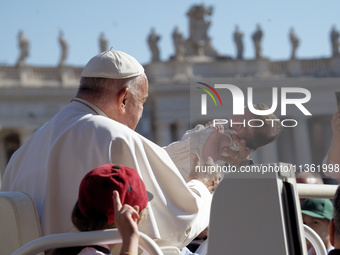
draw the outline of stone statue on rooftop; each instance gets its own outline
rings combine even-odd
[[[237,51],[237,54],[236,59],[243,59],[243,43],[242,38],[243,40],[243,33],[240,31],[238,26],[236,24],[235,29],[235,31],[233,35],[233,36]]]
[[[26,64],[26,59],[29,55],[29,42],[23,32],[24,31],[19,31],[18,38],[18,43],[20,51],[20,53],[19,58],[17,62],[17,66],[22,66]]]
[[[206,41],[208,38],[207,31],[210,26],[211,22],[207,20],[206,21],[206,16],[211,16],[214,8],[210,7],[207,8],[203,5],[196,5],[191,8],[187,14],[188,15],[190,24],[189,25],[190,36],[189,38],[194,42],[198,43],[202,41]]]
[[[333,26],[331,32],[330,36],[331,38],[332,52],[332,56],[335,57],[339,56],[339,48],[340,44],[339,41],[339,37],[340,35],[335,26]]]
[[[104,34],[105,33],[101,33],[99,41],[100,49],[100,53],[108,50],[108,42]]]
[[[195,5],[191,7],[187,14],[189,18],[189,37],[186,41],[186,55],[193,56],[198,56],[202,55],[209,56],[217,56],[218,54],[211,45],[211,39],[208,35],[207,32],[211,24],[210,20],[207,19],[212,15],[213,11],[213,7],[206,7],[202,4],[200,5]]]
[[[158,35],[157,35],[154,28],[152,28],[149,36],[148,37],[147,41],[152,55],[152,62],[155,62],[160,61],[160,54],[158,45],[158,41],[162,38]]]
[[[255,32],[252,35],[253,42],[254,44],[256,59],[260,59],[263,58],[262,49],[262,42],[263,32],[259,24],[257,24],[257,28]]]
[[[178,27],[175,27],[175,28],[172,35],[173,39],[173,42],[175,50],[175,59],[178,60],[183,60],[183,59],[185,55],[184,39],[182,34],[179,30]]]
[[[299,45],[299,39],[295,33],[294,28],[291,28],[289,36],[292,48],[291,59],[296,59],[296,50]]]
[[[64,66],[65,64],[68,53],[68,45],[65,38],[64,39],[64,34],[62,30],[59,33],[59,42],[61,49],[61,57],[60,59],[59,66]]]

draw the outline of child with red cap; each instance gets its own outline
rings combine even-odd
[[[138,254],[138,242],[139,238],[138,223],[142,212],[146,207],[148,202],[152,195],[147,192],[144,184],[136,170],[123,165],[105,164],[94,169],[87,173],[82,180],[79,188],[78,199],[74,207],[72,214],[72,221],[75,227],[80,231],[88,231],[118,228],[123,241],[121,249],[121,254]],[[94,246],[65,248],[53,250],[53,254],[78,254],[82,255],[103,254],[111,254],[110,250],[112,246],[100,246],[96,245]]]

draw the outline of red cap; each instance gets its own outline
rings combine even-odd
[[[122,205],[125,204],[132,206],[139,205],[139,211],[145,209],[149,200],[145,186],[138,173],[135,169],[127,167],[123,165],[105,164],[90,171],[82,180],[79,188],[78,205],[81,212],[86,218],[90,218],[88,212],[94,210],[104,212],[107,217],[109,223],[114,221],[113,193],[114,189],[118,191]]]

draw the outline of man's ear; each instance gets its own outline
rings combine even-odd
[[[118,107],[119,111],[121,114],[125,114],[126,111],[127,97],[130,92],[129,88],[125,88],[121,90],[118,94]]]
[[[334,230],[335,232],[334,225],[334,220],[333,218],[330,222],[329,227],[329,234],[330,242],[332,246],[335,246],[334,240],[335,238],[335,234]]]

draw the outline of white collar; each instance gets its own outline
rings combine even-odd
[[[93,104],[83,99],[79,98],[75,98],[73,99],[72,100],[72,101],[80,103],[86,106],[92,110],[92,111],[98,115],[99,115],[103,116],[108,117],[102,110]]]

